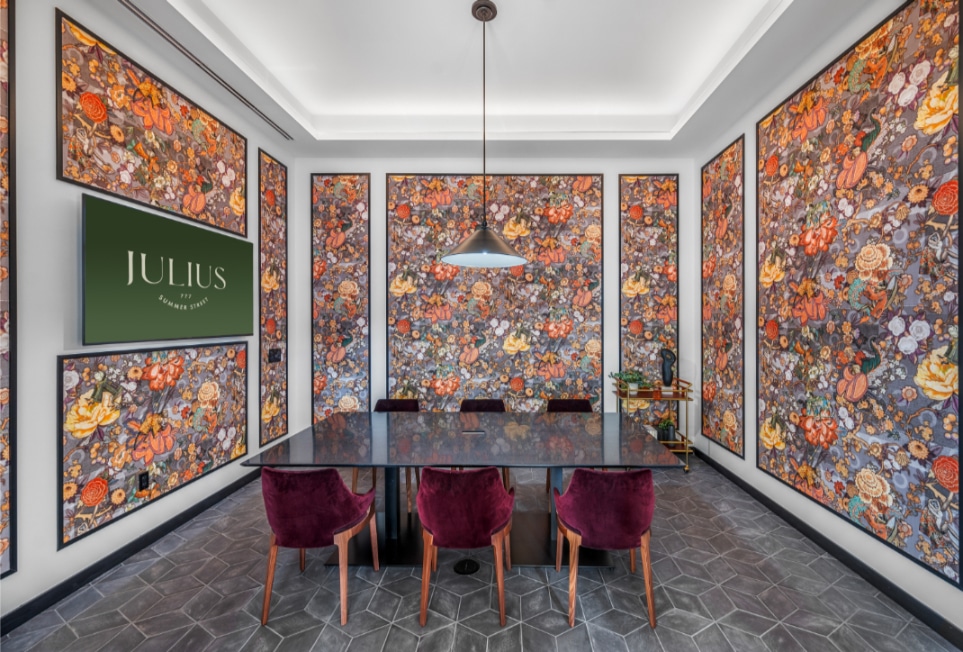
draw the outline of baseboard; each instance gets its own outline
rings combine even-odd
[[[807,523],[790,512],[728,469],[706,456],[702,451],[695,450],[696,456],[741,488],[773,512],[828,552],[876,588],[958,648],[963,649],[963,631],[870,567]]]
[[[7,634],[87,584],[99,576],[155,542],[260,476],[260,468],[247,474],[184,511],[180,514],[146,533],[87,568],[0,618],[0,636]]]

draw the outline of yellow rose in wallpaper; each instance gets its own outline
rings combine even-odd
[[[760,271],[759,278],[760,283],[764,288],[769,288],[775,283],[782,281],[785,277],[785,272],[784,265],[781,260],[770,259],[765,261]]]
[[[958,365],[950,361],[945,357],[949,347],[945,346],[932,351],[923,359],[918,367],[914,380],[922,390],[923,394],[932,399],[944,401],[952,397],[954,393],[958,392]]]
[[[90,394],[87,395],[81,396],[68,412],[64,427],[74,438],[81,439],[88,437],[100,426],[112,423],[118,419],[121,411],[113,408],[111,395],[104,393],[102,402],[90,403]]]
[[[511,240],[530,235],[531,231],[527,224],[517,218],[513,218],[507,222],[503,230],[503,234],[507,239]]]
[[[410,278],[405,273],[392,280],[388,291],[395,296],[399,297],[416,292],[417,288]]]
[[[759,433],[760,440],[767,449],[771,450],[776,449],[781,450],[785,449],[786,445],[783,434],[783,430],[781,426],[772,420],[764,422]]]
[[[528,336],[521,334],[509,334],[506,338],[503,344],[503,350],[510,355],[515,355],[520,352],[527,351],[530,349],[530,344]]]
[[[946,86],[947,72],[930,89],[926,97],[920,105],[914,127],[928,135],[936,134],[942,130],[958,112],[958,84]]]
[[[649,293],[650,289],[648,282],[644,277],[636,279],[631,277],[623,283],[622,291],[625,296],[631,298],[644,295]]]

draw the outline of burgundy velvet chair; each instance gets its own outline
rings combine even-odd
[[[591,403],[588,399],[547,399],[546,412],[550,413],[557,412],[591,413],[593,410]],[[551,486],[550,469],[546,469],[546,493],[551,492]]]
[[[499,478],[498,469],[491,467],[458,471],[426,467],[423,471],[421,484],[417,496],[417,504],[423,530],[423,560],[420,617],[421,626],[426,625],[430,575],[432,570],[437,570],[437,547],[461,549],[479,548],[491,545],[494,549],[494,559],[501,626],[506,624],[503,559],[506,567],[511,570],[510,547],[511,520],[514,503],[514,490],[506,491]]]
[[[460,412],[506,412],[506,408],[503,400],[499,399],[465,399],[460,402]]]
[[[420,411],[420,405],[418,399],[380,399],[376,402],[373,412],[416,412]],[[411,474],[412,468],[415,470],[415,474],[416,482],[420,482],[419,471],[417,467],[410,467],[405,467],[406,484],[407,510],[410,514],[412,505],[411,478]],[[352,492],[357,492],[357,486],[359,475],[359,470],[356,466],[352,471],[352,481],[351,488]],[[377,469],[372,466],[372,489],[376,488],[377,480]]]
[[[640,548],[650,627],[656,628],[650,549],[650,528],[655,506],[654,488],[651,469],[640,469],[617,473],[609,473],[579,468],[574,471],[566,493],[560,495],[557,488],[554,493],[558,522],[556,561],[556,572],[561,570],[563,537],[569,541],[569,604],[568,617],[570,626],[574,626],[579,547],[607,550],[630,549],[630,571],[635,572],[635,549]]]
[[[463,399],[460,403],[460,412],[471,413],[503,413],[507,411],[503,399]],[[501,469],[504,487],[508,489],[511,483],[510,476],[510,471],[506,466]]]
[[[271,528],[270,546],[261,623],[266,624],[268,619],[278,548],[298,548],[300,552],[300,571],[305,569],[305,549],[336,545],[338,549],[340,574],[341,624],[347,624],[348,604],[348,542],[357,533],[369,525],[374,569],[379,570],[376,524],[373,489],[361,496],[350,492],[337,469],[332,468],[292,471],[264,467],[261,472],[262,490],[267,518]]]

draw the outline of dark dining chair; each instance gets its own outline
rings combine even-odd
[[[494,548],[494,560],[501,626],[506,624],[503,562],[507,569],[511,570],[510,547],[510,536],[514,503],[514,490],[507,490],[502,486],[497,468],[491,467],[459,471],[425,467],[417,497],[418,510],[423,530],[423,561],[420,612],[420,623],[423,628],[426,624],[431,570],[437,570],[438,547],[461,549],[481,548],[490,545]]]
[[[336,545],[338,550],[340,575],[341,625],[347,624],[348,615],[348,541],[367,526],[370,530],[371,545],[374,570],[379,570],[379,565],[373,489],[362,495],[352,493],[342,479],[338,470],[333,468],[292,471],[264,467],[261,472],[262,490],[267,519],[271,528],[270,545],[261,624],[265,625],[268,619],[278,548],[298,548],[300,553],[300,571],[305,571],[305,549]]]
[[[579,413],[591,413],[593,410],[591,403],[588,399],[547,399],[546,413],[572,412]],[[551,474],[550,469],[546,469],[546,492],[550,494],[551,488]]]
[[[460,412],[469,413],[502,413],[506,412],[506,407],[503,399],[463,399],[460,403]],[[507,467],[503,467],[501,471],[503,478],[503,483],[506,489],[511,485],[510,472]]]
[[[636,565],[635,552],[639,547],[644,578],[650,627],[656,627],[650,546],[650,528],[655,506],[654,486],[651,469],[630,470],[622,473],[609,473],[580,468],[574,471],[565,494],[554,491],[558,528],[556,559],[556,572],[561,570],[563,538],[569,542],[569,593],[568,618],[570,626],[574,626],[579,547],[606,550],[630,550],[630,571],[634,574]]]
[[[373,412],[416,412],[420,411],[419,399],[377,399]],[[420,482],[419,471],[417,467],[405,467],[407,510],[410,514],[412,506],[411,475],[413,468],[415,474],[416,482]],[[355,467],[352,471],[352,483],[351,488],[352,492],[357,492],[357,486],[359,475],[359,468]],[[376,488],[377,480],[377,469],[372,466],[372,489]]]

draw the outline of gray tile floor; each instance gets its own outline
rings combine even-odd
[[[420,567],[352,568],[348,625],[340,626],[337,569],[324,566],[331,550],[310,551],[305,574],[299,574],[296,551],[281,550],[269,626],[259,626],[268,536],[259,483],[255,481],[1,639],[2,652],[26,650],[89,651],[217,650],[286,651],[378,651],[437,650],[478,651],[689,650],[707,652],[770,650],[934,652],[954,647],[705,464],[695,459],[690,474],[667,470],[656,471],[657,505],[652,538],[658,624],[654,631],[647,625],[642,574],[629,575],[625,554],[609,569],[582,568],[579,579],[576,627],[567,626],[567,568],[515,568],[506,575],[507,627],[499,627],[490,551],[476,551],[482,570],[471,577],[453,574],[452,562],[464,553],[441,550],[426,628],[418,626]],[[518,509],[547,509],[543,471],[523,470],[515,474]]]

